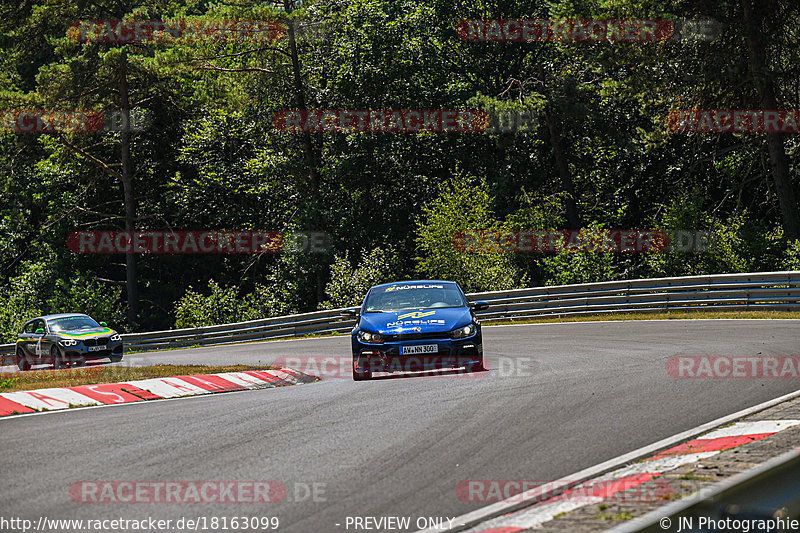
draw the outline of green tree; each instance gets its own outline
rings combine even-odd
[[[416,241],[419,254],[416,270],[420,278],[452,280],[459,282],[465,291],[474,292],[517,288],[524,285],[525,280],[507,253],[480,250],[472,251],[463,251],[453,244],[459,232],[472,231],[499,231],[504,228],[493,216],[491,208],[492,198],[485,180],[471,177],[465,173],[460,173],[440,185],[439,196],[423,208],[416,226]]]
[[[3,342],[13,342],[25,321],[40,315],[70,312],[86,313],[99,321],[105,321],[116,329],[125,331],[125,311],[121,301],[121,290],[117,287],[99,282],[91,276],[81,272],[74,273],[67,279],[60,278],[60,273],[54,270],[52,265],[44,262],[23,262],[22,274],[11,279],[5,287],[0,288],[0,299],[4,304],[0,309],[0,332]]]
[[[395,269],[398,261],[395,251],[391,248],[385,249],[375,248],[371,250],[362,252],[360,261],[356,267],[351,266],[348,250],[342,255],[336,256],[331,267],[330,279],[326,287],[327,300],[320,305],[320,309],[332,309],[360,305],[370,287],[377,284],[389,282],[398,279]]]

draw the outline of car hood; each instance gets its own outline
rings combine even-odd
[[[394,334],[411,332],[413,328],[420,328],[420,333],[449,331],[468,324],[472,322],[472,316],[468,307],[460,307],[458,308],[438,308],[375,313],[363,313],[360,319],[359,326],[370,331],[385,334]]]
[[[55,335],[67,338],[79,340],[86,338],[90,338],[113,335],[117,332],[116,331],[106,327],[100,327],[96,328],[69,331],[69,330],[55,332]]]

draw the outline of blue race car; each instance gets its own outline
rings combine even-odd
[[[361,307],[342,311],[342,317],[358,319],[352,333],[353,379],[357,381],[371,378],[373,372],[421,371],[434,369],[463,367],[469,371],[484,370],[481,326],[474,312],[488,308],[489,304],[483,301],[469,302],[460,286],[456,282],[424,280],[375,285],[369,290]]]

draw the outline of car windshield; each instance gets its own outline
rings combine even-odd
[[[365,312],[389,312],[410,309],[443,308],[463,307],[467,304],[457,286],[453,284],[420,284],[418,285],[392,285],[375,288],[371,290],[366,302]]]
[[[51,330],[56,332],[61,331],[66,331],[87,330],[101,327],[98,323],[88,316],[74,316],[55,319],[51,319],[49,322]]]

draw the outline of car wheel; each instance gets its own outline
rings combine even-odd
[[[23,351],[19,347],[16,350],[16,359],[17,365],[20,371],[27,371],[31,369],[31,364],[27,357],[25,356]]]
[[[115,363],[120,362],[123,358],[123,356],[121,355],[112,355],[109,357],[111,363]]]
[[[362,372],[357,370],[357,362],[355,359],[353,362],[353,381],[359,381],[368,380],[372,378],[372,372],[368,370]]]
[[[473,364],[469,365],[466,366],[466,370],[469,372],[480,372],[488,370],[484,367],[483,360],[482,358],[478,363]]]
[[[54,345],[51,348],[50,352],[52,364],[54,370],[64,368],[69,366],[68,360],[66,360],[58,347]]]
[[[353,380],[356,381],[371,380],[372,376],[371,372],[367,371],[368,372],[359,372],[353,371]]]

